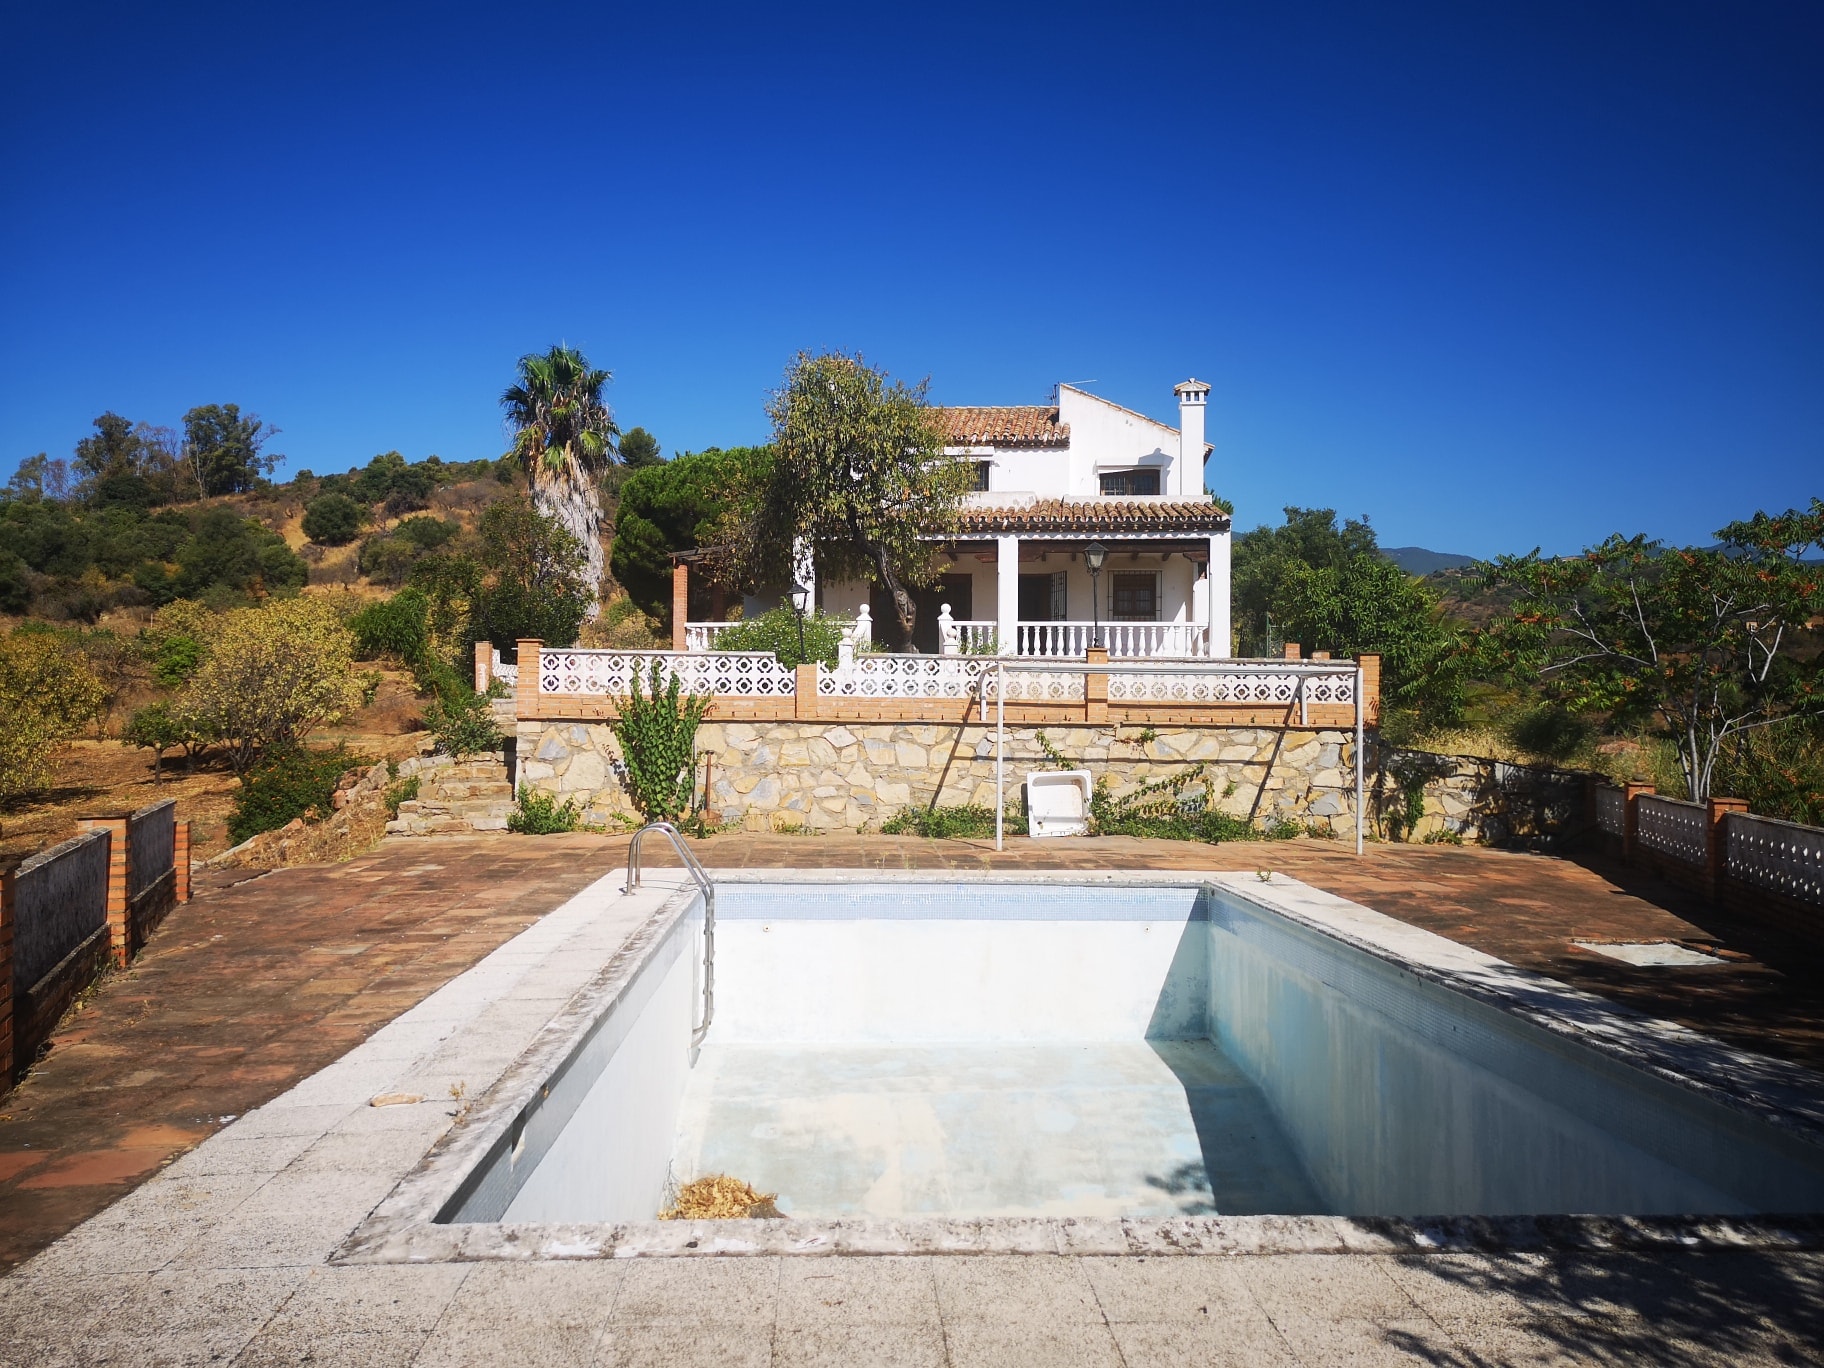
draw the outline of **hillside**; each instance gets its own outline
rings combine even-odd
[[[1476,563],[1476,558],[1459,554],[1439,552],[1417,547],[1382,547],[1382,554],[1410,575],[1427,576],[1440,571],[1462,569]]]

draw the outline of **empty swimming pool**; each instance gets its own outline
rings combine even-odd
[[[1190,884],[976,880],[719,882],[713,1023],[693,1061],[689,1040],[701,996],[702,901],[679,898],[612,995],[533,1090],[523,1089],[487,1153],[440,1210],[441,1221],[558,1223],[648,1221],[672,1183],[726,1171],[773,1192],[787,1217],[1170,1217],[1213,1214],[1455,1215],[1804,1212],[1824,1209],[1824,1148],[1798,1074],[1614,1009],[1289,881],[1216,876]]]

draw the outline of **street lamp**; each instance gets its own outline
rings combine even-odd
[[[1103,645],[1099,622],[1099,575],[1106,559],[1107,549],[1098,541],[1092,540],[1084,549],[1085,560],[1092,582],[1092,646],[1099,648]]]
[[[793,582],[787,590],[797,619],[799,652],[799,663],[803,663],[806,651],[804,629],[804,616],[809,607],[812,590],[801,583]]]

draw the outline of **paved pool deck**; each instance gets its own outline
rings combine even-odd
[[[234,885],[215,875],[167,923],[139,963],[102,985],[0,1112],[0,1256],[10,1263],[44,1252],[0,1282],[0,1363],[1292,1363],[1813,1362],[1824,1345],[1824,1255],[1800,1252],[1090,1257],[648,1260],[614,1263],[334,1267],[327,1256],[460,1109],[432,1049],[383,1061],[423,1073],[424,1104],[322,1117],[245,1127],[187,1155],[217,1130],[324,1069],[624,860],[625,837],[399,841],[343,866],[283,871]],[[697,846],[714,867],[1274,869],[1488,952],[1725,1037],[1817,1067],[1821,1051],[1818,952],[1613,868],[1468,848],[1374,847],[1361,859],[1325,841],[1208,847],[1130,840],[1013,844],[998,858],[981,843],[883,838],[720,836]],[[1627,939],[1709,944],[1727,957],[1710,969],[1638,969],[1575,949],[1573,942]],[[608,949],[633,923],[609,918],[591,927],[591,954]],[[552,962],[546,993],[563,991],[562,964]],[[502,1019],[503,1041],[531,1023]]]

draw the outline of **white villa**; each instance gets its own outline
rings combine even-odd
[[[958,534],[936,548],[945,565],[939,582],[914,594],[919,607],[912,648],[928,654],[959,651],[1083,657],[1098,624],[1111,657],[1229,657],[1231,515],[1204,489],[1207,384],[1193,379],[1176,385],[1180,425],[1171,427],[1071,385],[1058,385],[1056,405],[953,407],[937,410],[950,454],[975,463],[976,488],[968,497]],[[863,629],[890,646],[897,621],[884,590],[861,581],[816,581],[814,573],[800,572],[824,612],[867,620]],[[711,646],[716,625],[692,623],[687,635],[689,649]],[[1085,551],[1102,551],[1102,568],[1092,576]]]

